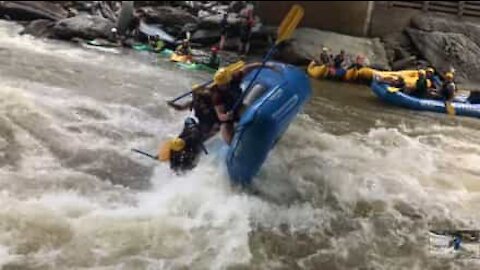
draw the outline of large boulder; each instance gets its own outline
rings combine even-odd
[[[223,18],[223,14],[216,14],[214,15],[204,15],[199,17],[199,27],[203,29],[219,29],[220,27],[220,22],[221,22]],[[227,22],[231,28],[237,28],[240,24],[241,20],[238,14],[230,14],[227,18]]]
[[[28,21],[40,19],[57,20],[62,19],[67,17],[68,13],[61,5],[47,1],[0,1],[0,17],[3,17],[7,16],[11,19],[16,20],[24,20]]]
[[[480,45],[480,25],[474,23],[461,20],[452,20],[451,16],[450,18],[438,15],[434,16],[417,16],[412,19],[411,26],[412,28],[420,30],[427,32],[431,32],[438,31],[436,32],[458,33],[463,34],[471,39],[477,44]]]
[[[184,25],[188,23],[198,23],[198,19],[194,16],[187,12],[181,9],[173,7],[165,6],[158,6],[154,7],[144,7],[137,9],[137,13],[141,14],[144,18],[147,23],[152,24],[160,24],[164,26],[180,26]]]
[[[342,49],[352,55],[362,55],[367,57],[371,65],[383,69],[390,69],[384,48],[379,39],[363,38],[350,36],[327,31],[323,31],[309,28],[301,28],[296,30],[293,36],[293,40],[281,49],[277,55],[278,58],[289,63],[301,65],[307,64],[312,58],[318,58],[321,51],[322,46],[328,47],[336,54]]]
[[[413,42],[424,58],[436,67],[444,71],[453,67],[456,71],[456,81],[463,82],[480,83],[480,60],[478,57],[480,54],[480,46],[468,36],[461,33],[451,33],[435,31],[429,32],[410,28],[406,30]]]
[[[31,35],[35,37],[45,38],[49,38],[53,36],[53,28],[55,24],[55,23],[50,20],[44,19],[40,19],[31,22],[24,28],[20,34],[27,34]]]
[[[75,17],[71,18],[64,19],[57,22],[53,28],[54,36],[61,39],[70,39],[75,37],[87,39],[102,38],[109,38],[111,29],[116,25],[105,18],[98,16],[84,15],[80,15]]]

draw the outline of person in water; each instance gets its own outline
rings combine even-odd
[[[169,142],[170,150],[169,158],[170,164],[171,169],[177,172],[181,172],[193,169],[198,161],[198,157],[202,150],[203,150],[207,153],[205,148],[203,144],[203,137],[201,133],[200,129],[198,125],[193,118],[189,117],[184,121],[184,127],[180,135],[176,138]]]
[[[176,48],[175,53],[178,55],[185,55],[191,57],[192,55],[192,53],[189,40],[188,39],[184,39],[180,45]]]
[[[196,86],[193,88],[192,95],[192,100],[187,102],[183,104],[176,104],[170,101],[167,104],[176,110],[180,110],[181,111],[189,109],[189,110],[193,110],[195,116],[198,120],[198,124],[200,131],[203,136],[203,140],[207,139],[213,135],[219,130],[220,122],[218,118],[212,100],[211,92],[207,89]]]
[[[242,92],[240,85],[244,77],[253,70],[262,66],[262,63],[253,63],[245,65],[241,70],[232,73],[232,72],[225,68],[221,68],[214,74],[214,84],[208,87],[212,95],[212,101],[218,118],[221,124],[220,128],[222,136],[226,143],[230,144],[233,138],[234,132],[234,124],[240,117],[241,106],[239,106],[233,111],[235,105],[241,96]],[[275,69],[274,65],[267,63],[264,67]]]
[[[203,64],[213,69],[218,69],[220,65],[221,60],[219,56],[218,55],[218,48],[214,46],[214,47],[211,48],[211,53],[209,58],[207,62],[206,62]]]
[[[452,72],[447,72],[444,77],[444,82],[441,89],[441,94],[443,97],[445,101],[449,101],[449,102],[453,100],[455,96],[456,90],[457,92],[456,86],[454,82],[454,76]]]

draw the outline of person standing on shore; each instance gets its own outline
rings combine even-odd
[[[239,53],[244,56],[248,54],[250,47],[250,41],[252,33],[252,29],[255,23],[253,7],[246,7],[241,13],[242,20],[240,28],[240,40]]]
[[[220,23],[221,34],[220,38],[219,49],[222,50],[224,49],[225,43],[227,38],[228,26],[228,13],[225,13]]]

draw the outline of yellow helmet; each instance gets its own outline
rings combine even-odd
[[[447,72],[445,75],[446,79],[448,79],[452,80],[454,77],[453,73],[451,72]]]
[[[177,152],[183,150],[185,146],[185,141],[182,139],[177,137],[177,138],[172,139],[170,142],[170,149]]]
[[[232,77],[232,75],[230,71],[225,68],[220,68],[215,74],[213,80],[214,78],[214,83],[217,85],[223,85],[227,84],[231,81]]]
[[[426,72],[429,72],[434,73],[435,72],[433,68],[431,67],[430,67],[426,69]]]
[[[418,69],[418,74],[424,76],[426,75],[426,71],[422,69],[420,69],[419,71]]]

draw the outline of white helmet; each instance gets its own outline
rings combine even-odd
[[[111,31],[113,33],[117,33],[117,29],[116,28],[112,28]]]

